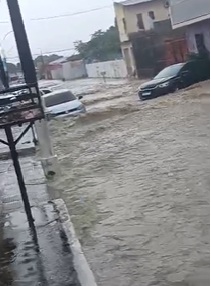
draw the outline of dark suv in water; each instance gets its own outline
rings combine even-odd
[[[193,60],[185,63],[180,63],[169,66],[165,68],[160,72],[150,81],[142,84],[139,88],[138,94],[140,99],[142,100],[154,98],[168,93],[171,93],[179,89],[186,87],[203,80],[209,79],[210,75],[210,67],[209,60]]]

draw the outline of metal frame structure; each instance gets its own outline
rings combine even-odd
[[[35,121],[40,120],[44,118],[44,114],[36,76],[36,73],[28,41],[23,21],[21,15],[18,3],[18,0],[7,0],[8,7],[19,56],[21,65],[24,75],[26,84],[12,87],[9,87],[7,74],[3,69],[3,65],[0,64],[0,74],[4,88],[0,93],[0,128],[5,130],[7,141],[0,139],[0,142],[7,145],[10,150],[11,156],[16,174],[22,200],[23,200],[26,213],[30,228],[32,229],[35,240],[37,239],[33,216],[32,215],[31,208],[26,187],[22,173],[16,146],[20,139],[32,128]],[[16,125],[20,126],[27,123],[29,124],[22,133],[15,139],[12,132],[12,126]]]

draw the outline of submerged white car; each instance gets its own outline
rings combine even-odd
[[[83,98],[81,97],[77,98],[73,95],[71,91],[67,89],[63,89],[61,90],[57,90],[53,92],[45,94],[42,95],[43,102],[44,106],[44,109],[48,119],[55,117],[74,116],[86,112],[85,106],[81,103],[79,99]]]

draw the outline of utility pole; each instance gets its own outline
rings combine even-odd
[[[9,88],[9,80],[7,71],[5,69],[5,64],[4,64],[0,53],[0,78],[4,87],[7,88]]]
[[[51,178],[55,176],[60,174],[60,169],[57,157],[54,153],[53,150],[50,138],[50,135],[46,119],[42,119],[44,120],[36,121],[35,123],[36,135],[37,133],[40,155],[39,153],[41,162],[45,175],[47,178]]]
[[[43,74],[45,79],[45,65],[44,58],[42,52],[42,50],[40,50],[41,54],[41,60],[42,64],[41,73],[41,78],[43,78]]]
[[[25,80],[27,84],[32,84],[35,86],[31,90],[35,93],[39,92],[39,88],[38,86],[36,72],[29,45],[25,28],[24,23],[21,17],[20,9],[17,0],[7,0],[7,3],[9,11],[13,29],[17,47],[20,59],[20,63],[24,74]],[[51,144],[49,132],[47,124],[46,119],[44,119],[35,122],[35,127],[39,145],[41,157],[41,161],[46,177],[56,175],[59,173],[59,169],[57,157],[53,154],[53,150]]]

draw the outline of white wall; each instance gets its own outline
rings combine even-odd
[[[62,67],[58,67],[52,70],[51,71],[52,79],[59,80],[63,79],[63,71]]]
[[[164,1],[160,0],[155,0],[157,1],[151,1],[139,4],[140,5],[134,5],[125,7],[125,17],[127,25],[127,33],[130,34],[128,33],[138,32],[139,30],[137,23],[137,19],[136,15],[140,13],[141,13],[143,18],[144,30],[150,30],[152,27],[152,22],[153,22],[148,15],[149,11],[153,11],[155,16],[154,22],[155,21],[161,21],[165,20],[170,19],[169,12],[164,6]]]
[[[163,6],[165,2],[164,0],[156,0],[152,1],[148,1],[134,5],[124,5],[120,3],[116,3],[114,4],[115,14],[117,22],[120,38],[120,42],[129,41],[128,34],[138,32],[140,31],[137,24],[137,14],[141,13],[143,18],[144,30],[149,30],[153,28],[154,24],[153,22],[161,21],[165,20],[170,19],[169,10]],[[153,10],[155,17],[153,21],[149,16],[149,12]],[[125,19],[126,25],[126,31],[125,31],[123,23],[123,18]]]
[[[208,20],[203,21],[186,27],[186,36],[188,47],[189,52],[192,53],[198,53],[198,51],[196,43],[195,34],[202,34],[204,35],[204,39],[205,45],[208,51],[210,51],[210,21]]]
[[[74,79],[81,78],[86,76],[86,70],[84,62],[81,60],[77,61],[63,63],[63,76],[65,80],[69,80]]]
[[[86,65],[86,69],[87,71],[88,77],[94,78],[98,78],[103,77],[103,74],[101,73],[105,73],[105,75],[104,76],[108,78],[123,78],[127,77],[127,71],[125,63],[123,59],[119,60],[117,60],[111,61],[101,62],[89,64]]]
[[[124,26],[123,22],[123,18],[125,18],[124,7],[124,6],[119,3],[115,2],[114,3],[114,7],[115,13],[118,29],[120,40],[122,42],[128,41],[129,39],[127,34],[127,30],[126,32]]]

